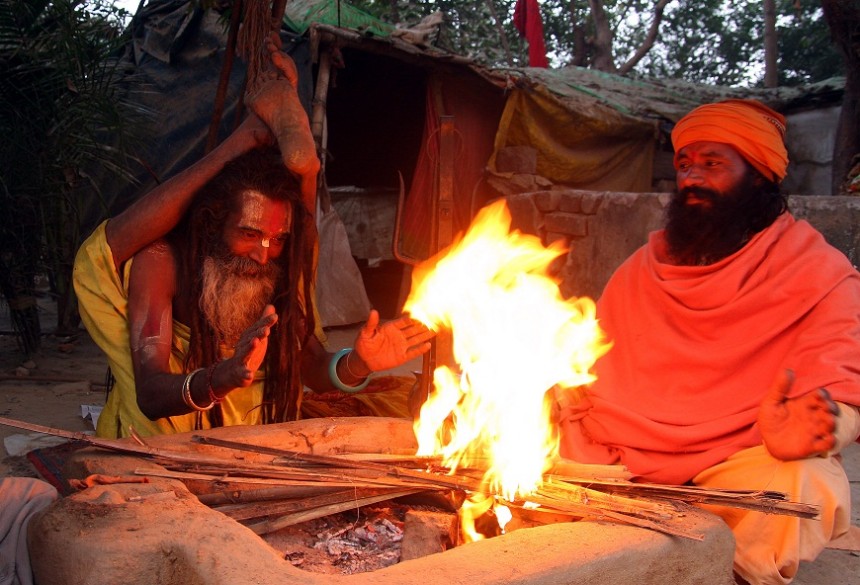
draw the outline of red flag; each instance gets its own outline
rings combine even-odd
[[[513,18],[513,23],[520,35],[527,40],[529,47],[529,66],[548,68],[542,21],[537,0],[517,0]]]

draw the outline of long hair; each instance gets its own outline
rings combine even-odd
[[[219,359],[218,337],[199,306],[203,283],[202,270],[204,259],[224,249],[223,233],[229,213],[241,211],[241,192],[252,189],[275,201],[285,201],[292,208],[289,239],[281,255],[276,259],[282,270],[275,284],[275,293],[272,302],[280,320],[269,336],[267,353],[263,365],[265,372],[262,412],[263,423],[283,422],[297,419],[301,400],[301,349],[315,328],[312,287],[315,277],[314,251],[317,240],[317,231],[313,217],[303,206],[298,180],[285,168],[277,150],[270,148],[251,150],[227,164],[224,169],[196,194],[187,213],[168,237],[180,264],[178,284],[183,293],[181,300],[190,315],[190,343],[186,366],[189,370],[213,364]],[[220,410],[217,406],[209,413],[212,426],[224,425]]]

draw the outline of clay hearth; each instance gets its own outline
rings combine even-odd
[[[734,544],[731,533],[721,520],[701,510],[690,514],[690,527],[705,535],[702,541],[670,536],[644,529],[616,524],[581,521],[530,528],[401,563],[374,572],[340,576],[310,573],[294,567],[249,529],[200,503],[184,484],[175,480],[152,477],[149,483],[128,483],[92,487],[60,500],[30,525],[31,555],[37,582],[56,585],[162,584],[166,585],[375,584],[421,585],[446,584],[582,584],[620,585],[657,583],[727,585],[734,582],[731,569]],[[230,427],[197,433],[220,438],[319,454],[335,454],[346,451],[384,451],[389,448],[415,447],[410,421],[381,418],[350,418],[342,419],[318,419],[260,427]],[[88,448],[78,453],[65,468],[70,477],[83,478],[91,474],[128,475],[139,469],[159,469],[154,463],[132,457]],[[191,443],[187,434],[147,439],[150,446],[193,451],[212,448]]]

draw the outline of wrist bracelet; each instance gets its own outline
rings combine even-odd
[[[214,374],[218,361],[207,368],[207,388],[208,396],[212,405],[219,403],[224,399],[216,395],[212,386],[212,381]]]
[[[363,376],[354,374],[351,369],[349,363],[349,358],[352,354],[357,352],[352,348],[346,355],[345,362],[345,366],[350,376],[357,379],[368,378],[372,372],[372,371],[366,375]]]
[[[336,353],[331,360],[329,364],[329,377],[332,384],[341,391],[347,393],[355,393],[365,388],[369,382],[369,376],[365,378],[363,382],[356,386],[348,386],[341,381],[337,373],[337,365],[342,357],[343,357],[353,350],[351,348],[344,348]]]
[[[214,406],[214,402],[205,407],[201,407],[194,402],[191,393],[191,381],[195,375],[205,368],[199,368],[187,374],[188,375],[184,379],[181,392],[184,403],[190,408],[195,411],[205,411],[209,410]]]

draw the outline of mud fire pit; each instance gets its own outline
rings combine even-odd
[[[732,575],[733,536],[721,520],[703,511],[692,510],[688,517],[690,528],[705,536],[702,540],[675,537],[646,529],[606,522],[576,521],[522,529],[374,571],[352,575],[320,575],[297,568],[250,529],[201,503],[182,481],[157,476],[162,467],[141,458],[90,448],[77,452],[66,466],[67,477],[84,478],[92,474],[125,476],[146,471],[149,482],[93,486],[58,501],[30,525],[31,554],[37,582],[58,585],[115,585],[119,583],[203,585],[363,583],[432,584],[467,583],[471,585],[508,583],[551,584],[599,583],[603,585],[653,583],[728,585],[734,582]],[[381,418],[318,419],[259,427],[230,427],[195,433],[203,436],[316,454],[336,454],[346,452],[383,452],[415,446],[411,421]],[[193,443],[186,434],[148,438],[150,446],[196,453],[217,448]]]

